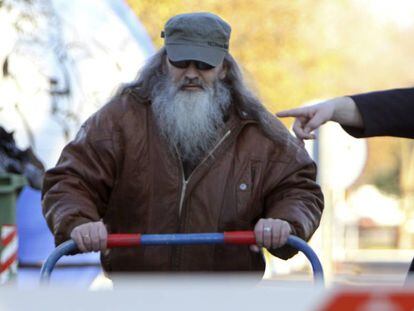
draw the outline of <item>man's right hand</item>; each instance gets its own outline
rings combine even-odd
[[[316,137],[312,132],[320,126],[328,121],[332,120],[335,108],[334,103],[328,101],[322,103],[279,112],[276,115],[279,117],[296,117],[293,126],[293,130],[295,134],[300,140],[307,139],[313,139]]]
[[[275,115],[279,117],[294,117],[296,118],[293,125],[293,130],[295,134],[300,140],[307,139],[314,139],[316,135],[312,132],[328,121],[333,121],[342,125],[360,128],[364,127],[362,118],[357,108],[355,103],[351,97],[337,97],[318,104],[279,112]]]
[[[73,229],[70,235],[75,242],[78,248],[81,252],[102,251],[106,250],[107,240],[107,231],[105,226],[101,220],[97,222],[92,222],[83,224],[78,226]]]

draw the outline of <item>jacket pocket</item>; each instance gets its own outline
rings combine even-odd
[[[245,221],[250,222],[256,213],[257,209],[260,209],[260,187],[262,172],[262,163],[257,160],[250,160],[244,168],[239,176],[236,180],[235,190],[236,196],[236,204],[237,212],[239,219]]]

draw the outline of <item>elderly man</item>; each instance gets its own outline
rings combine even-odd
[[[206,12],[173,16],[166,24],[162,35],[165,39],[165,46],[149,60],[134,83],[122,88],[114,98],[85,122],[75,139],[66,146],[56,167],[47,172],[43,192],[44,214],[58,244],[70,238],[74,239],[81,251],[101,251],[101,260],[105,271],[207,271],[264,270],[263,257],[246,246],[156,246],[137,248],[106,249],[107,233],[165,233],[216,232],[254,229],[258,245],[277,249],[273,251],[280,258],[289,258],[296,252],[284,245],[290,233],[308,240],[318,227],[323,207],[323,197],[319,187],[315,182],[316,168],[306,152],[288,132],[261,104],[244,85],[237,64],[228,51],[231,27],[218,16]]]

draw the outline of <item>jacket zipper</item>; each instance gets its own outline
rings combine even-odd
[[[188,183],[196,170],[207,160],[222,143],[230,134],[232,130],[228,130],[225,134],[220,140],[210,151],[203,159],[194,169],[191,173],[187,180],[185,178],[184,169],[182,161],[178,152],[177,153],[179,160],[181,164],[182,178],[182,188],[180,200],[179,211],[179,218],[181,218],[181,214],[185,196],[185,194]]]
[[[182,187],[180,199],[179,210],[179,219],[181,216],[181,212],[184,200],[184,198],[188,182],[189,178],[188,180],[185,179],[184,174],[184,170],[183,165],[181,159],[180,159],[182,171]],[[191,178],[191,173],[190,176]]]
[[[230,129],[211,150],[208,154],[193,171],[190,175],[186,181],[185,177],[183,163],[179,154],[178,150],[176,150],[177,155],[180,162],[181,169],[182,175],[182,185],[180,201],[179,206],[179,220],[181,220],[181,215],[184,202],[184,200],[188,183],[196,169],[204,163],[221,144],[229,135],[230,135],[231,131]],[[180,254],[179,248],[178,247],[174,247],[172,251],[172,265],[173,269],[178,271],[179,270],[180,262],[178,258],[177,258]]]

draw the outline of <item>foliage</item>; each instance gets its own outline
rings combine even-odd
[[[375,174],[374,173],[373,179],[374,183],[373,184],[380,190],[385,193],[399,196],[401,193],[400,184],[399,186],[400,171],[400,167],[397,165],[392,168],[392,169],[384,171],[380,171]]]
[[[156,5],[151,1],[141,0],[143,1],[129,1],[132,7],[146,27],[155,44],[159,47],[163,44],[159,34],[168,18],[179,13],[197,11],[208,11],[220,15],[232,25],[231,52],[242,65],[244,69],[255,82],[255,87],[271,110],[275,110],[302,103],[310,98],[317,96],[318,89],[309,78],[318,66],[322,68],[337,67],[339,63],[337,57],[327,50],[318,52],[318,56],[308,53],[310,48],[300,35],[301,29],[305,27],[302,22],[303,12],[301,8],[305,1],[257,1],[252,9],[252,1],[222,1],[212,0],[200,2],[188,1],[158,1]],[[316,57],[320,60],[319,64]]]

